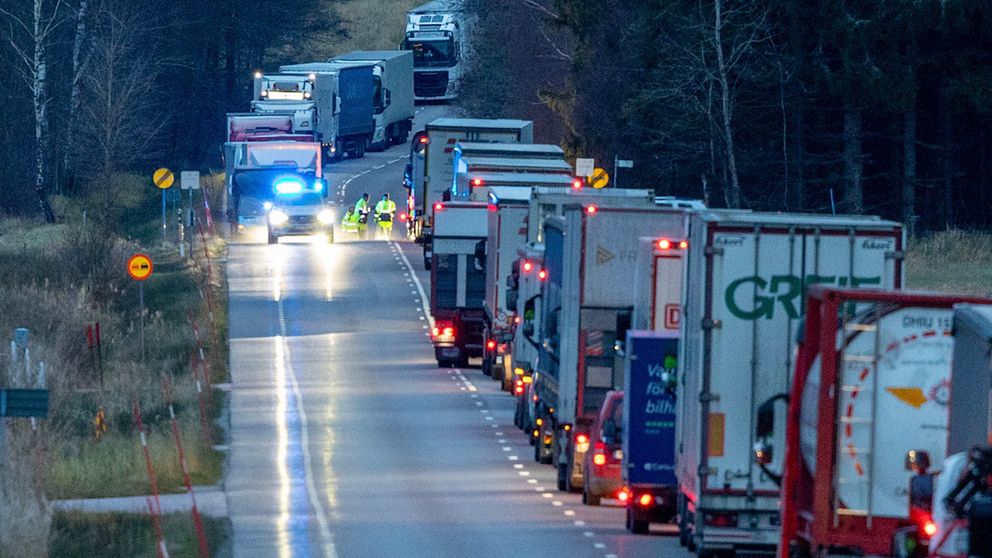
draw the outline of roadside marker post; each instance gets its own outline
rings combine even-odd
[[[149,278],[152,274],[154,266],[150,257],[144,254],[135,254],[127,261],[127,272],[132,279],[138,282],[139,292],[140,332],[141,357],[144,363],[146,355],[145,342],[145,309],[143,287],[144,281]]]
[[[168,558],[169,556],[161,523],[161,509],[157,481],[147,442],[147,437],[142,419],[140,405],[137,399],[134,399],[132,409],[133,415],[146,465],[147,472],[150,483],[152,494],[146,497],[146,502],[151,516],[153,528],[155,532],[157,544],[156,548],[159,558]]]
[[[169,412],[173,436],[177,447],[179,464],[183,477],[184,485],[191,500],[191,512],[198,543],[201,558],[210,558],[207,542],[189,473],[188,467],[182,442],[182,438],[172,400],[171,383],[166,375],[162,375],[162,390],[165,397]]]
[[[167,168],[162,167],[156,170],[153,174],[153,182],[155,186],[161,190],[162,222],[162,234],[163,246],[167,245],[167,208],[166,191],[173,185],[175,178],[174,173]]]

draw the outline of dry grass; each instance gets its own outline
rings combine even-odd
[[[52,535],[48,550],[49,556],[99,556],[105,558],[152,558],[156,556],[154,535],[149,517],[144,515],[117,513],[95,513],[61,512],[53,520]],[[195,533],[190,514],[168,514],[163,517],[163,530],[170,557],[199,557]],[[210,555],[217,557],[230,556],[226,542],[230,534],[230,524],[228,520],[203,516],[202,520]]]
[[[343,2],[329,2],[343,21],[346,33],[343,37],[325,37],[315,40],[311,47],[312,51],[322,54],[324,58],[346,53],[355,50],[395,50],[403,40],[406,26],[406,13],[409,9],[424,4],[428,0],[348,0]]]
[[[134,210],[112,224],[82,220],[82,205],[72,206],[73,200],[64,200],[66,224],[49,226],[21,220],[0,218],[0,324],[0,382],[9,385],[14,371],[8,368],[10,334],[15,327],[30,328],[33,362],[45,361],[50,399],[50,415],[33,430],[23,418],[5,421],[7,433],[0,458],[0,548],[18,548],[18,555],[45,555],[51,518],[47,499],[140,495],[149,492],[149,483],[131,415],[132,400],[140,399],[160,487],[165,493],[180,490],[182,479],[162,388],[162,379],[168,377],[182,429],[184,445],[194,484],[214,484],[221,478],[224,456],[211,448],[221,440],[202,435],[195,387],[189,361],[196,346],[187,316],[192,315],[201,327],[214,381],[226,379],[225,289],[220,266],[215,264],[209,285],[203,270],[202,247],[196,250],[201,262],[182,261],[174,254],[141,246],[137,241],[123,239],[113,231],[127,230],[140,239],[155,231],[153,204],[127,204]],[[155,275],[145,283],[147,359],[141,362],[137,286],[125,274],[126,257],[139,250],[151,253],[156,263]],[[85,327],[94,322],[101,323],[104,386],[101,392],[95,352],[87,348]],[[106,410],[108,431],[100,442],[94,440],[93,420],[99,406]],[[201,292],[209,293],[215,305],[216,330],[212,331]],[[211,255],[216,258],[224,249],[222,241],[211,240]],[[218,404],[208,408],[211,420],[219,415]]]
[[[992,234],[981,232],[969,232],[954,230],[936,233],[928,237],[910,240],[906,260],[907,288],[958,293],[986,295],[992,294]]]

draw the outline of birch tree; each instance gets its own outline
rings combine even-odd
[[[0,13],[6,20],[10,45],[22,64],[22,75],[32,97],[34,121],[34,188],[43,217],[49,223],[55,223],[55,217],[47,196],[46,187],[47,177],[46,144],[48,137],[48,118],[47,109],[49,100],[47,96],[48,74],[48,59],[46,55],[46,48],[52,35],[62,20],[60,13],[63,4],[62,0],[56,0],[47,10],[45,0],[32,0],[30,19],[0,7]]]

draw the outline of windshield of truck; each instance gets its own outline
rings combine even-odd
[[[413,50],[414,61],[414,65],[418,67],[435,66],[454,62],[456,58],[453,38],[443,38],[426,40],[422,39],[407,39],[406,50]]]
[[[310,99],[312,95],[312,85],[307,79],[265,79],[262,85],[260,95],[261,99],[274,100],[296,100],[300,101]]]

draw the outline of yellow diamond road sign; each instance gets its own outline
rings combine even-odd
[[[602,168],[595,168],[589,180],[589,183],[593,188],[598,189],[604,188],[609,182],[609,174]]]
[[[167,189],[171,187],[176,179],[173,172],[166,168],[158,168],[153,175],[153,181],[156,186],[161,189]]]

